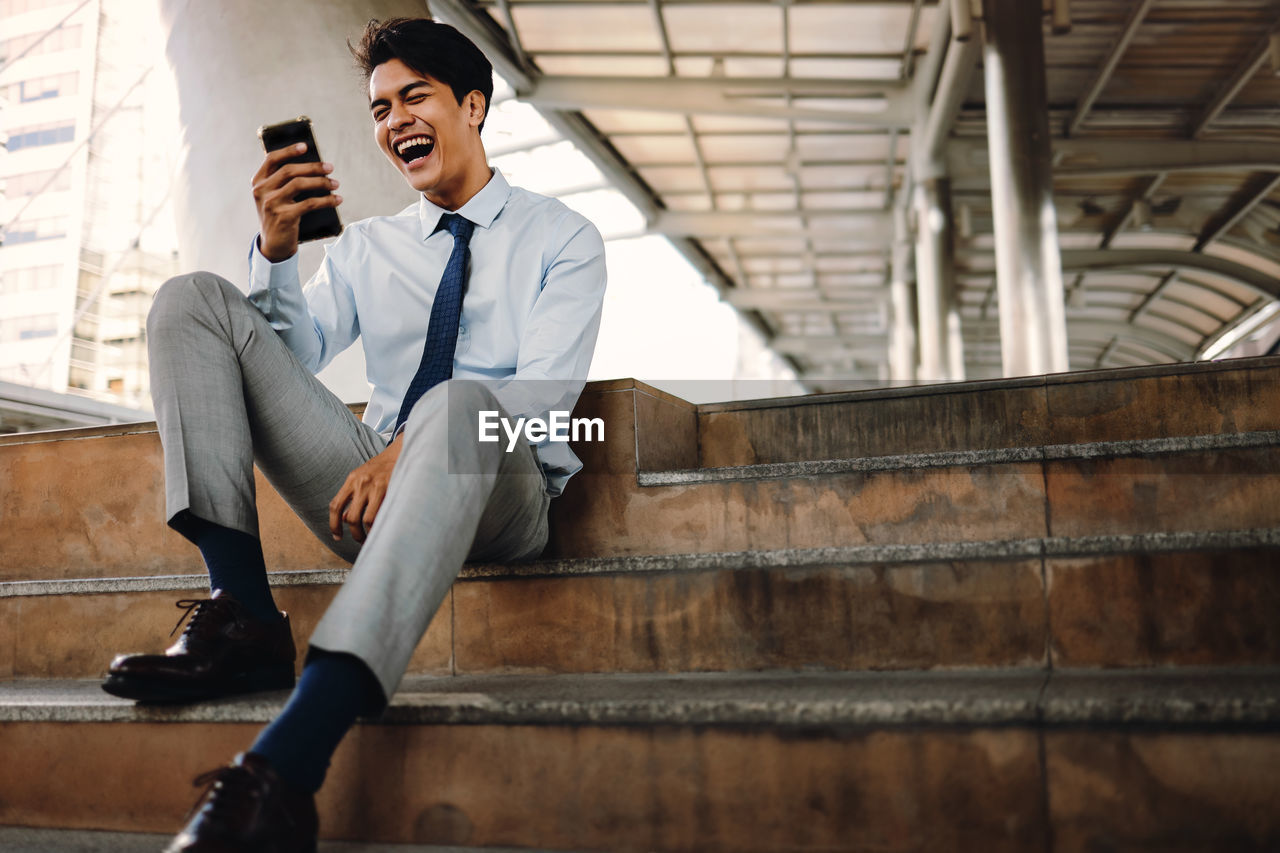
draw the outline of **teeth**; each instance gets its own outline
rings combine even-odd
[[[430,138],[425,136],[415,136],[402,141],[396,144],[396,150],[397,154],[402,154],[406,148],[412,145],[419,144],[431,144]]]

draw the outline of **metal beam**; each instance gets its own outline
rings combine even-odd
[[[936,163],[944,160],[946,146],[982,51],[982,45],[980,39],[970,39],[963,42],[952,40],[948,48],[936,90],[924,126],[924,135],[921,141],[921,155],[926,163]],[[917,179],[924,177],[917,174]]]
[[[887,341],[882,335],[858,335],[844,336],[778,335],[771,345],[776,350],[798,355],[837,358],[851,358],[881,362],[885,357]]]
[[[561,76],[542,76],[533,81],[520,98],[536,106],[563,110],[612,109],[685,114],[707,114],[828,121],[837,124],[890,128],[910,126],[912,113],[907,90],[897,81],[863,81],[834,79],[716,78],[661,78]],[[804,98],[842,101],[841,109],[804,106]],[[789,97],[800,103],[785,103]]]
[[[1245,56],[1241,63],[1199,115],[1189,126],[1188,133],[1191,138],[1200,137],[1255,75],[1267,59],[1270,49],[1271,34],[1280,29],[1280,18],[1264,34]]]
[[[914,70],[915,50],[915,44],[923,0],[913,0],[912,8],[905,37],[899,73],[900,79],[906,80],[911,78]]]
[[[1103,340],[1117,338],[1135,341],[1179,361],[1191,360],[1196,352],[1196,347],[1168,334],[1156,330],[1119,321],[1091,320],[1073,320],[1068,322],[1069,333],[1075,340],[1086,339]],[[774,346],[781,350],[811,357],[846,358],[883,357],[883,350],[867,345],[870,341],[880,342],[881,336],[872,335],[829,336],[778,336]],[[988,322],[965,323],[966,338],[975,343],[986,343],[998,340],[998,325]]]
[[[1280,299],[1280,281],[1244,264],[1224,258],[1187,250],[1159,249],[1111,249],[1102,250],[1062,250],[1063,269],[1070,272],[1112,270],[1130,268],[1148,268],[1202,271],[1229,278],[1264,295]]]
[[[1248,194],[1222,211],[1217,218],[1208,225],[1197,241],[1195,250],[1200,251],[1210,244],[1223,237],[1239,224],[1255,207],[1271,195],[1280,185],[1280,175],[1276,175],[1265,181],[1253,192]]]
[[[1223,170],[1271,171],[1280,172],[1280,147],[1273,142],[1215,140],[1209,141],[1188,140],[1083,138],[1079,139],[1055,138],[1052,143],[1055,160],[1061,163],[1053,172],[1058,177],[1119,177],[1170,172]],[[945,155],[953,178],[966,181],[969,186],[984,185],[989,171],[986,143],[981,139],[960,139],[949,142]]]
[[[883,291],[869,292],[863,299],[830,299],[813,290],[802,290],[793,293],[788,289],[744,289],[740,288],[726,292],[724,300],[735,307],[780,312],[869,312],[878,311],[883,302]]]
[[[1108,249],[1117,235],[1126,228],[1135,215],[1138,203],[1149,202],[1167,179],[1168,172],[1159,172],[1147,181],[1142,191],[1136,199],[1130,204],[1125,213],[1116,223],[1104,232],[1099,248]]]
[[[1259,190],[1252,193],[1225,209],[1216,220],[1207,225],[1191,251],[1202,253],[1208,246],[1228,233],[1280,184],[1280,174],[1263,183]],[[1150,310],[1151,306],[1174,284],[1179,280],[1179,270],[1175,269],[1166,274],[1131,313],[1129,321],[1134,322]]]
[[[1073,114],[1067,123],[1067,136],[1074,136],[1078,133],[1094,104],[1110,80],[1115,70],[1154,2],[1154,0],[1136,0],[1134,5],[1120,35],[1091,84],[1079,101]]]
[[[652,231],[668,235],[703,237],[751,236],[768,237],[837,236],[855,238],[857,243],[887,248],[893,237],[892,215],[880,210],[825,210],[797,212],[729,211],[690,212],[665,210],[658,212],[650,227]]]
[[[1180,361],[1190,360],[1195,356],[1196,348],[1171,335],[1152,329],[1120,321],[1077,319],[1068,319],[1067,324],[1069,337],[1075,341],[1083,339],[1105,340],[1118,338],[1136,341]],[[989,322],[966,325],[966,331],[975,342],[995,339],[996,327]]]

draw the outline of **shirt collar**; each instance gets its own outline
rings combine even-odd
[[[511,193],[510,185],[498,169],[491,168],[492,177],[477,193],[455,212],[481,228],[489,228],[505,205]],[[419,197],[419,214],[423,240],[427,239],[436,231],[441,217],[449,211],[427,200],[424,194]]]

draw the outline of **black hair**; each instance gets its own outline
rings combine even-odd
[[[423,18],[396,18],[384,22],[370,20],[358,44],[348,46],[364,75],[366,84],[376,67],[395,58],[419,74],[428,75],[448,85],[460,105],[470,92],[478,91],[483,95],[486,121],[493,91],[493,66],[476,45],[452,26]],[[482,120],[479,130],[485,125]]]

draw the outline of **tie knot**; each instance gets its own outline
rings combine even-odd
[[[442,216],[438,228],[448,230],[455,239],[467,243],[473,234],[474,224],[458,214],[448,213]]]

